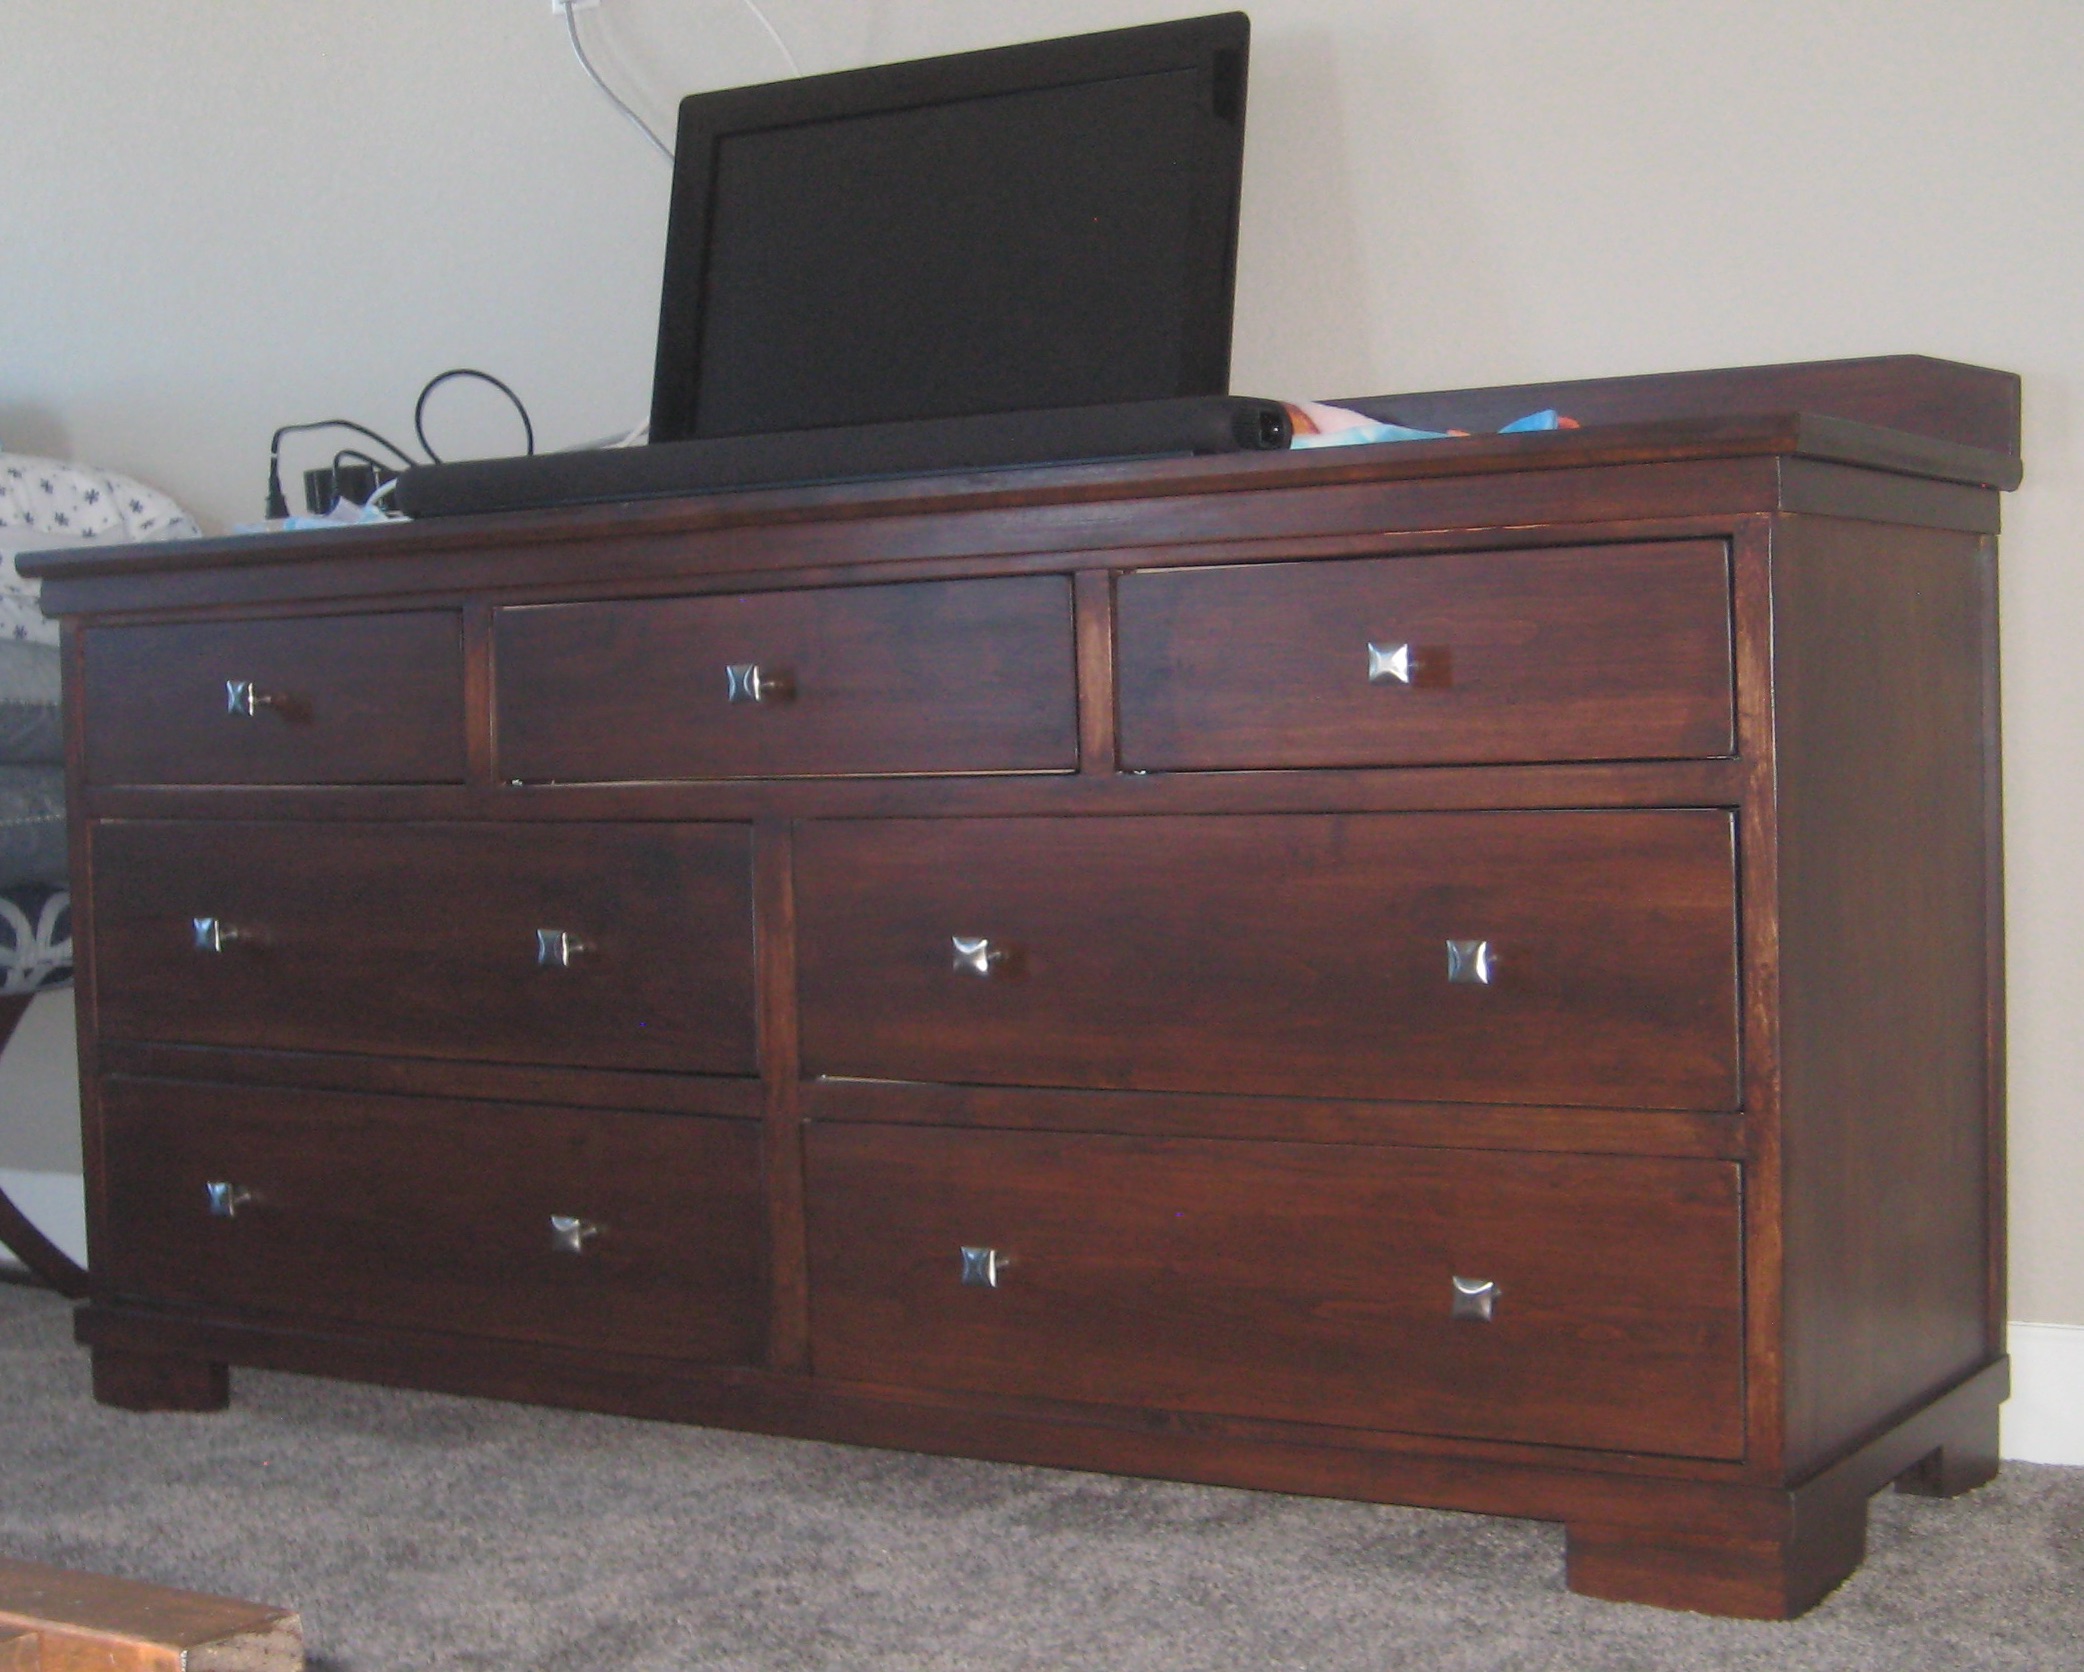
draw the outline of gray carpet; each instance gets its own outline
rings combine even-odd
[[[1790,1626],[1732,1622],[1583,1600],[1562,1590],[1560,1529],[1527,1523],[910,1456],[236,1372],[233,1408],[220,1416],[128,1415],[94,1406],[65,1305],[40,1291],[0,1284],[0,1553],[298,1607],[318,1666],[344,1672],[456,1669],[762,1669],[1174,1672],[1311,1672],[1757,1669],[1775,1672],[2084,1668],[2084,1470],[2009,1465],[1995,1485],[1951,1503],[1877,1498],[1866,1567],[1817,1611]]]

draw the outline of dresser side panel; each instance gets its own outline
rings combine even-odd
[[[1791,518],[1776,540],[1775,579],[1787,1412],[1787,1469],[1796,1476],[1844,1451],[1986,1360],[1990,1197],[1987,1093],[1988,781],[1983,653],[1985,600],[1976,539],[1886,525]]]

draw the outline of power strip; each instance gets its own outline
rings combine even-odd
[[[345,462],[332,467],[319,467],[304,472],[304,495],[309,515],[328,516],[343,499],[357,506],[366,505],[380,488],[397,477],[398,471],[379,463],[361,463]]]

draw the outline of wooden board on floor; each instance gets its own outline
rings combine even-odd
[[[0,1560],[0,1672],[271,1672],[299,1672],[305,1665],[301,1621],[294,1612],[264,1605],[21,1562]],[[18,1647],[25,1633],[32,1648]]]

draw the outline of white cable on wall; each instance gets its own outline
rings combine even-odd
[[[674,160],[673,150],[607,83],[593,65],[586,52],[577,29],[575,7],[568,2],[563,8],[570,41],[579,64],[594,84],[616,109],[671,165]]]
[[[803,73],[792,52],[765,12],[756,0],[744,0],[746,4],[781,53],[792,75],[799,76]]]
[[[592,63],[585,49],[576,24],[576,6],[568,1],[562,8],[567,23],[568,35],[575,55],[584,72],[621,115],[671,164],[674,159],[673,150],[608,84]],[[798,61],[757,0],[744,0],[747,6],[780,52],[792,75],[802,75]]]

